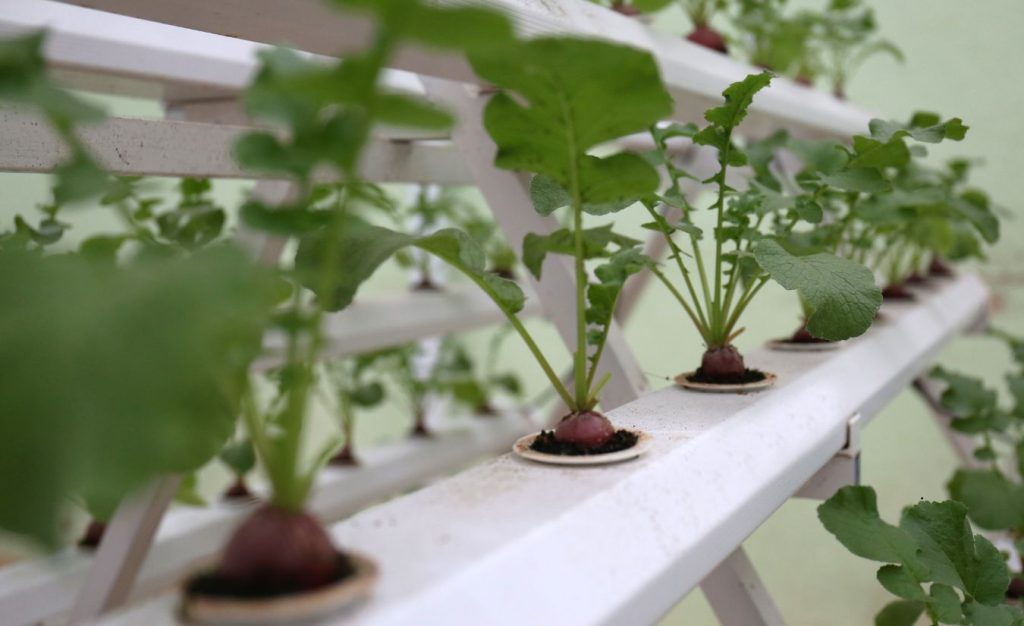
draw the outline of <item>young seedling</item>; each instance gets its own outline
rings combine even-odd
[[[922,502],[904,509],[898,527],[881,520],[877,507],[875,490],[864,485],[841,488],[834,496],[818,507],[818,516],[824,526],[852,553],[863,558],[884,563],[877,573],[878,582],[898,599],[885,606],[876,617],[875,623],[884,626],[912,626],[923,615],[930,624],[959,624],[969,626],[990,626],[994,624],[1020,624],[1024,617],[1020,608],[1003,604],[1010,579],[1002,554],[983,536],[973,534],[967,519],[967,508],[958,501]]]
[[[233,476],[233,481],[223,493],[222,498],[228,501],[250,502],[258,498],[250,490],[246,478],[256,468],[256,455],[251,442],[245,438],[238,438],[224,446],[218,456],[219,460],[230,470]]]
[[[215,571],[192,580],[187,590],[186,613],[205,605],[191,602],[195,597],[258,596],[303,593],[347,579],[362,572],[360,561],[337,551],[322,524],[305,509],[318,472],[336,450],[334,442],[311,457],[302,454],[302,443],[325,341],[324,317],[348,304],[347,294],[369,274],[350,273],[341,260],[357,251],[347,249],[349,223],[357,219],[348,208],[371,197],[375,192],[363,179],[360,161],[375,123],[436,130],[448,129],[452,117],[418,98],[388,91],[379,84],[382,72],[399,46],[411,43],[456,52],[499,44],[511,38],[511,29],[506,19],[487,10],[467,7],[438,7],[411,0],[394,1],[336,0],[342,8],[370,13],[374,29],[364,53],[346,54],[343,60],[321,63],[281,49],[263,52],[261,66],[244,99],[252,117],[283,126],[287,132],[255,131],[243,136],[235,147],[236,158],[245,167],[290,180],[296,192],[281,205],[272,206],[253,198],[242,207],[242,217],[252,226],[299,239],[287,276],[292,284],[290,304],[277,315],[276,324],[286,336],[285,362],[277,373],[277,393],[269,403],[258,403],[250,383],[241,410],[246,430],[270,484],[269,502],[252,513],[234,532]],[[331,206],[310,202],[320,172],[332,172],[344,188]]]
[[[980,443],[973,453],[977,466],[958,469],[947,485],[950,496],[966,506],[971,520],[981,529],[1006,532],[1016,545],[1018,554],[1024,554],[1024,492],[1021,477],[1024,466],[1024,341],[996,329],[991,334],[1005,341],[1014,357],[1015,367],[1004,377],[1013,402],[1010,406],[1001,406],[997,391],[988,387],[979,379],[936,367],[929,375],[947,384],[939,400],[939,408],[951,418],[950,427],[964,435],[975,437]],[[1008,593],[1012,598],[1024,596],[1024,577],[1020,560],[1012,566],[1014,575]]]
[[[455,339],[447,339],[443,341],[434,375],[434,388],[441,394],[449,397],[456,403],[465,407],[475,415],[484,416],[495,416],[498,412],[492,398],[501,393],[518,399],[523,393],[520,380],[513,372],[496,372],[501,342],[509,335],[508,329],[500,329],[492,335],[484,368],[479,368],[466,347]]]
[[[734,130],[742,122],[757,92],[768,86],[772,75],[765,73],[750,76],[724,90],[725,103],[706,112],[707,127],[700,130],[693,126],[672,125],[651,130],[656,145],[655,160],[664,165],[670,186],[662,194],[648,196],[642,204],[653,219],[645,227],[663,234],[669,247],[671,264],[679,271],[684,287],[678,288],[658,265],[649,268],[672,294],[701,335],[706,347],[699,369],[685,377],[691,383],[726,385],[753,383],[766,379],[766,374],[748,368],[732,341],[744,330],[738,326],[744,312],[770,278],[789,290],[796,290],[809,305],[808,328],[814,336],[835,341],[859,335],[869,327],[882,299],[868,268],[824,250],[789,252],[788,239],[800,224],[816,227],[823,220],[822,208],[813,196],[805,193],[787,194],[768,169],[772,149],[783,138],[773,137],[743,149],[733,141]],[[694,223],[698,213],[682,192],[681,180],[693,177],[672,163],[667,142],[676,137],[688,137],[697,144],[717,150],[718,172],[703,182],[712,184],[716,195],[710,209],[714,212],[713,255],[708,261],[701,243],[705,232]],[[746,191],[739,192],[727,183],[729,168],[750,165],[755,177]],[[657,209],[661,205],[678,210],[678,219],[668,217]]]
[[[885,54],[902,63],[904,59],[902,52],[893,43],[875,36],[877,28],[873,10],[864,6],[863,0],[830,0],[827,10],[819,16],[814,30],[812,47],[820,52],[819,57],[824,61],[822,69],[831,82],[833,94],[840,99],[845,99],[847,86],[851,77],[867,59],[878,54]]]
[[[797,73],[801,69],[805,76],[813,66],[799,63],[809,57],[807,50],[811,37],[813,23],[806,11],[789,17],[784,14],[785,0],[740,0],[736,5],[736,12],[732,17],[733,24],[740,33],[737,42],[752,65],[784,75]]]
[[[677,0],[692,23],[693,30],[686,36],[686,40],[724,54],[728,54],[728,45],[723,35],[711,26],[711,22],[715,14],[723,10],[726,4],[725,0]]]
[[[328,462],[335,466],[354,466],[360,464],[355,454],[354,431],[357,410],[375,407],[382,403],[386,396],[386,389],[381,381],[380,362],[387,359],[393,354],[394,350],[383,350],[344,358],[327,366],[334,393],[344,443],[342,447]]]
[[[888,298],[912,297],[903,282],[910,275],[923,272],[928,260],[938,255],[964,257],[981,254],[981,242],[995,242],[999,235],[999,224],[986,195],[977,190],[965,189],[966,166],[958,160],[947,174],[919,164],[927,153],[923,144],[962,140],[968,130],[957,117],[944,122],[936,114],[916,113],[907,124],[878,120],[871,121],[868,135],[855,137],[852,148],[844,148],[845,160],[811,159],[807,169],[798,176],[801,185],[817,194],[830,217],[831,244],[839,253],[869,265],[885,282],[884,295]],[[816,189],[819,184],[828,185],[832,190]],[[804,152],[817,151],[804,144]]]
[[[625,151],[600,158],[589,153],[593,148],[650,126],[671,111],[671,101],[660,80],[655,63],[648,53],[626,47],[597,41],[554,38],[541,38],[515,44],[494,54],[478,54],[471,58],[479,76],[499,89],[485,108],[484,124],[498,146],[496,166],[535,173],[530,189],[535,209],[545,216],[567,206],[571,216],[570,226],[549,234],[530,234],[523,243],[523,262],[538,276],[547,254],[569,255],[573,260],[575,287],[576,345],[573,350],[574,385],[571,391],[562,382],[547,357],[516,315],[522,309],[524,297],[518,285],[486,271],[484,254],[477,243],[462,231],[447,228],[418,238],[354,220],[347,228],[341,255],[348,280],[338,293],[344,303],[350,300],[358,284],[394,253],[411,245],[436,255],[460,271],[494,300],[525,343],[569,412],[554,431],[555,442],[578,454],[601,452],[618,434],[607,418],[595,410],[608,376],[597,378],[598,365],[611,326],[615,304],[627,277],[639,271],[647,261],[631,240],[615,235],[609,226],[586,229],[582,219],[585,213],[601,215],[622,209],[657,188],[657,173],[642,157]],[[592,258],[605,262],[595,269],[596,281],[591,281],[585,264]],[[610,118],[605,113],[613,107],[617,114]]]

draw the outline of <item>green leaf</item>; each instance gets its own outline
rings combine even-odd
[[[736,129],[745,118],[755,95],[769,85],[773,76],[770,72],[749,75],[742,80],[732,84],[723,91],[725,101],[722,105],[706,110],[704,117],[712,126],[729,131]]]
[[[901,518],[900,527],[913,537],[921,548],[920,559],[927,566],[932,580],[959,588],[983,604],[997,604],[1002,602],[1009,583],[1009,575],[1001,554],[990,542],[979,535],[973,537],[970,525],[967,520],[967,507],[956,501],[940,502],[922,502],[905,509]]]
[[[910,151],[901,137],[897,136],[884,142],[861,136],[854,136],[853,141],[853,154],[848,164],[848,168],[874,168],[901,167],[909,163],[911,156]]]
[[[570,195],[563,186],[548,176],[538,175],[531,178],[530,195],[533,206],[539,215],[550,215],[556,210],[570,205],[572,201]]]
[[[928,596],[921,587],[921,585],[902,565],[883,565],[878,571],[876,576],[880,584],[891,593],[901,598],[910,600],[927,601]]]
[[[914,626],[921,615],[925,610],[926,606],[924,602],[907,600],[900,600],[889,603],[875,617],[875,626]]]
[[[547,254],[559,254],[571,256],[575,254],[573,234],[570,230],[563,228],[546,235],[530,233],[523,238],[523,263],[536,278],[541,278],[542,266]],[[640,243],[612,232],[613,223],[583,230],[584,260],[608,256],[607,247],[613,243],[621,247],[628,247]]]
[[[233,471],[236,475],[243,476],[249,473],[256,466],[256,454],[251,442],[247,438],[228,443],[219,454],[219,459]]]
[[[881,174],[878,170],[865,168],[855,168],[851,169],[844,169],[833,174],[824,175],[820,177],[821,182],[833,188],[841,190],[876,194],[891,190],[892,186]]]
[[[267,232],[285,235],[303,235],[322,228],[330,221],[330,212],[323,210],[316,210],[306,207],[291,207],[273,208],[255,200],[249,200],[243,204],[240,210],[240,217],[245,224],[253,228]]]
[[[326,309],[334,311],[347,307],[352,301],[359,287],[391,256],[408,246],[416,246],[442,259],[471,278],[507,313],[514,314],[522,309],[526,298],[516,283],[499,277],[486,271],[486,258],[478,243],[465,233],[456,229],[444,229],[423,237],[414,237],[366,222],[356,217],[348,217],[341,226],[338,244],[338,281],[336,290],[325,303]],[[318,232],[302,239],[296,255],[296,270],[301,281],[322,299],[327,295],[320,293],[319,272],[324,255],[324,232]]]
[[[753,252],[757,261],[774,280],[788,290],[797,290],[814,310],[808,321],[808,330],[816,337],[835,341],[862,334],[871,324],[881,303],[881,293],[875,284],[872,272],[863,266],[852,261],[826,253],[797,256],[791,255],[774,240],[762,239],[754,246]]]
[[[1010,530],[1024,527],[1024,487],[1012,482],[996,471],[979,469],[958,469],[946,487],[951,497],[965,505],[972,521],[981,528],[993,530]]]
[[[935,615],[941,623],[952,624],[959,624],[962,616],[961,600],[959,596],[951,586],[936,583],[931,586],[928,603]]]
[[[263,329],[274,301],[272,278],[254,267],[242,252],[220,246],[180,259],[155,260],[126,267],[95,263],[72,255],[44,258],[32,255],[0,254],[0,289],[6,300],[0,312],[0,362],[6,364],[0,377],[0,527],[53,545],[61,512],[69,493],[79,493],[89,501],[115,502],[159,474],[193,471],[214,456],[234,431],[239,397],[251,360],[260,352]],[[40,451],[45,451],[47,463],[38,463]]]
[[[548,215],[561,208],[571,206],[571,195],[560,185],[548,176],[538,175],[532,178],[530,188],[530,196],[535,209],[540,215]],[[594,215],[603,215],[619,211],[633,204],[635,199],[631,198],[623,201],[600,203],[583,203],[584,212]]]
[[[661,83],[656,64],[648,52],[602,41],[567,38],[536,38],[494,53],[471,56],[477,75],[503,89],[489,101],[484,114],[484,125],[498,146],[495,164],[502,168],[532,172],[549,177],[565,189],[578,188],[581,203],[593,205],[630,200],[654,192],[659,182],[656,170],[637,154],[622,153],[601,158],[588,154],[592,148],[631,133],[643,131],[670,113],[673,103]]]
[[[894,138],[909,137],[917,141],[927,143],[938,143],[946,139],[957,141],[963,140],[969,127],[962,124],[961,118],[954,118],[942,123],[938,123],[939,117],[934,115],[924,116],[917,114],[910,124],[905,125],[897,122],[874,119],[869,123],[869,128],[872,138],[884,143],[890,141]]]
[[[422,99],[402,94],[379,94],[375,101],[375,113],[378,121],[389,125],[435,130],[445,130],[451,127],[454,121],[449,113]]]
[[[943,408],[956,418],[968,418],[983,415],[993,411],[997,408],[997,395],[995,391],[986,388],[980,379],[966,376],[948,371],[940,367],[934,367],[930,374],[934,378],[944,381],[948,384],[940,399]]]
[[[917,545],[912,537],[905,531],[881,520],[877,509],[876,494],[871,487],[852,486],[843,488],[817,508],[818,516],[825,528],[831,533],[852,553],[867,559],[889,563],[916,564]]]
[[[401,39],[410,39],[431,47],[466,51],[470,51],[501,46],[511,40],[513,33],[509,20],[496,11],[476,6],[449,6],[430,4],[417,0],[333,0],[334,4],[346,8],[375,12],[378,21],[391,36]]]
[[[964,606],[964,612],[971,626],[1024,626],[1024,618],[1019,608],[1006,605],[998,606],[989,606],[976,602],[967,602]]]
[[[987,196],[980,192],[968,190],[959,197],[955,197],[950,200],[950,206],[955,214],[965,219],[974,226],[978,233],[989,243],[994,243],[998,241],[1000,234],[1000,225],[999,220],[991,210]]]
[[[385,390],[383,385],[378,382],[373,382],[358,386],[349,393],[350,398],[355,405],[360,407],[367,408],[375,406],[382,402],[385,396]]]
[[[198,491],[198,479],[195,472],[189,472],[184,475],[178,490],[174,497],[175,502],[188,506],[197,507],[205,507],[209,504]]]

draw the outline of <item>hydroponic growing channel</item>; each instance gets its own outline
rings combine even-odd
[[[879,51],[901,57],[859,2],[832,2],[820,12],[791,10],[782,2],[682,2],[695,30],[687,37],[653,29],[646,18],[668,2],[345,0],[8,0],[0,15],[0,172],[52,173],[51,200],[34,213],[22,209],[0,232],[0,362],[0,527],[51,551],[0,565],[0,623],[653,624],[699,586],[720,623],[735,626],[785,623],[742,545],[788,498],[819,498],[821,522],[851,553],[884,563],[877,579],[895,597],[877,623],[1020,624],[1018,563],[997,558],[1024,526],[999,504],[1019,500],[1017,408],[1003,409],[978,380],[933,367],[941,350],[962,333],[987,329],[989,289],[965,264],[999,239],[999,210],[984,192],[968,185],[969,161],[936,167],[927,150],[966,140],[969,121],[922,111],[901,122],[878,119],[844,99],[846,83],[862,58]],[[872,490],[860,484],[860,430],[912,383],[928,401],[965,465],[950,484],[950,501],[911,506],[897,527],[881,521]],[[626,339],[627,322],[655,301],[665,327],[692,329],[701,349],[673,363],[671,375],[652,377]],[[764,348],[739,351],[736,338],[762,322],[753,306],[766,286],[791,293],[793,317]],[[95,95],[160,101],[164,118],[108,117],[92,102]],[[401,413],[403,436],[370,447],[353,435],[385,406]],[[75,206],[87,202],[114,217],[78,239]],[[211,180],[254,181],[237,207],[225,208]],[[217,474],[225,484],[211,505],[203,487]],[[158,191],[156,177],[177,178],[174,194]],[[536,376],[539,395],[524,392],[526,370]],[[53,461],[46,471],[26,468],[42,455]],[[1000,333],[1021,359],[1023,343]],[[67,530],[89,523],[80,542]],[[651,378],[674,381],[650,391]]]

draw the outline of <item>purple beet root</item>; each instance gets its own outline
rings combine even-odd
[[[642,11],[632,5],[626,4],[622,2],[613,2],[611,8],[615,11],[625,16],[634,17],[642,14]]]
[[[803,325],[793,333],[789,340],[792,343],[801,343],[805,344],[810,343],[828,343],[828,340],[821,339],[812,335],[807,329],[806,325]]]
[[[693,31],[685,38],[694,43],[724,54],[728,51],[726,42],[722,35],[707,25],[697,25]]]
[[[346,443],[339,452],[332,457],[328,462],[331,466],[359,466],[359,461],[355,456],[350,445]]]
[[[224,552],[218,573],[224,581],[240,586],[270,586],[300,590],[310,590],[329,584],[336,578],[337,552],[330,538],[319,521],[308,513],[289,511],[273,505],[265,505],[254,512],[235,531]]]
[[[78,543],[80,547],[93,549],[98,547],[105,533],[106,527],[106,523],[93,519],[89,523],[83,535],[80,539]]]
[[[615,428],[607,417],[597,411],[584,411],[571,414],[565,417],[560,421],[555,430],[555,438],[561,442],[573,443],[585,448],[596,448],[608,442],[615,435]]]
[[[808,87],[813,87],[814,83],[813,79],[807,75],[801,74],[795,77],[795,83]]]
[[[734,380],[743,377],[746,371],[744,359],[738,350],[732,346],[710,348],[704,353],[701,365],[701,372],[706,379],[713,380]]]
[[[905,283],[893,283],[882,290],[883,300],[896,301],[907,301],[915,299],[915,295],[906,287]]]
[[[422,412],[418,412],[416,417],[415,422],[410,434],[414,437],[418,437],[427,438],[432,437],[432,434],[426,426],[425,417]]]
[[[928,283],[928,277],[922,273],[914,271],[908,276],[905,281],[907,284],[914,285],[923,285]]]
[[[241,476],[237,476],[235,480],[227,490],[223,494],[223,499],[230,501],[249,501],[258,499],[248,488],[245,479]]]
[[[950,266],[939,258],[933,258],[930,263],[928,272],[930,276],[939,277],[950,277],[954,276],[954,272]]]
[[[1012,576],[1009,586],[1006,593],[1006,596],[1013,599],[1024,597],[1024,579],[1018,576]]]

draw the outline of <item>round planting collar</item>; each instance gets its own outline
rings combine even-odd
[[[532,433],[517,440],[513,447],[513,452],[521,458],[541,463],[557,465],[576,466],[589,466],[609,464],[630,460],[639,456],[648,450],[652,439],[648,433],[635,431],[638,437],[636,444],[629,448],[610,453],[587,455],[564,455],[544,453],[531,449],[531,445],[540,432]]]

